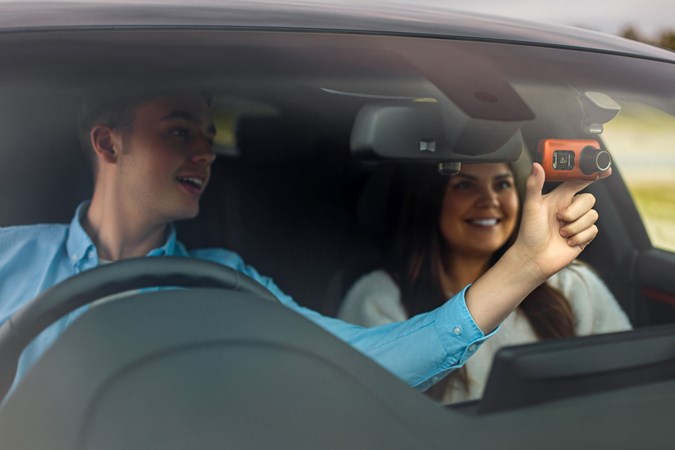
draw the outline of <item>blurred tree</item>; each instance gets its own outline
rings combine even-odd
[[[675,31],[666,31],[661,34],[659,43],[657,44],[661,46],[661,47],[673,50],[675,50]]]
[[[629,39],[653,45],[672,50],[675,50],[675,31],[671,30],[663,31],[657,39],[653,40],[644,37],[636,28],[631,25],[627,25],[619,32],[620,36]]]
[[[623,37],[629,39],[641,42],[649,42],[643,38],[639,33],[636,28],[635,28],[631,25],[627,25],[621,30],[619,34]]]

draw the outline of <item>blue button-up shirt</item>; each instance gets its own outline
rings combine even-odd
[[[147,256],[173,256],[197,258],[216,262],[240,271],[259,282],[276,295],[283,304],[313,321],[367,355],[414,387],[424,389],[440,379],[449,371],[462,365],[487,337],[474,322],[465,304],[464,290],[437,309],[402,322],[389,324],[373,328],[364,328],[322,315],[299,305],[277,287],[271,279],[260,275],[253,267],[249,266],[235,253],[219,248],[212,248],[189,251],[177,240],[175,230],[171,226],[167,239],[162,247],[152,250]],[[97,266],[99,261],[95,246],[83,228],[81,220],[89,205],[85,202],[77,210],[70,225],[57,224],[21,226],[0,228],[0,323],[4,322],[22,306],[47,289],[72,276]],[[85,312],[86,306],[64,316],[35,338],[25,350],[20,360],[17,375],[17,381],[51,345],[70,323]]]

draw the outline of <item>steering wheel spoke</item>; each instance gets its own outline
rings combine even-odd
[[[98,299],[124,292],[153,287],[162,287],[199,288],[207,287],[248,292],[271,301],[278,302],[277,298],[267,289],[255,280],[236,270],[210,261],[181,257],[145,257],[125,260],[101,266],[69,278],[45,291],[30,301],[0,326],[0,399],[4,398],[15,378],[19,358],[25,347],[47,327],[67,314]]]

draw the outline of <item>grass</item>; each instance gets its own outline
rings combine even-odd
[[[658,184],[641,185],[630,185],[629,189],[636,203],[638,209],[642,217],[653,245],[659,248],[670,251],[675,252],[675,190],[673,183],[667,184]]]
[[[624,179],[640,213],[650,238],[654,246],[675,253],[675,134],[675,117],[663,111],[639,103],[624,102],[621,113],[606,125],[603,138],[613,156],[621,169]]]

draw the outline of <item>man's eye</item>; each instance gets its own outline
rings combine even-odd
[[[189,136],[189,130],[184,128],[175,128],[177,129],[172,129],[172,134],[176,136],[181,138],[185,138]]]

